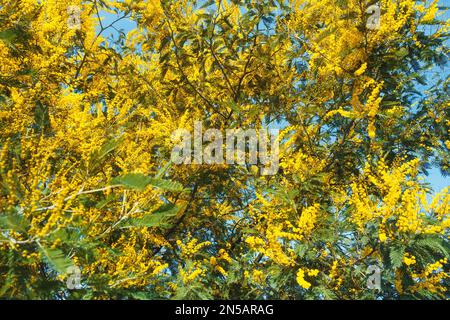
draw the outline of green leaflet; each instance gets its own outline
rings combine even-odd
[[[17,214],[13,214],[9,215],[4,215],[0,216],[0,229],[9,229],[20,232],[26,232],[27,229],[29,225],[28,221],[22,216]]]
[[[175,181],[167,180],[156,178],[151,178],[149,184],[155,187],[165,190],[175,192],[180,192],[184,191],[184,189],[181,183]]]
[[[180,211],[180,207],[173,204],[164,204],[151,214],[146,215],[141,218],[133,218],[126,221],[122,226],[123,228],[132,227],[165,227],[169,226],[169,222],[170,218],[176,215]]]
[[[172,161],[170,161],[160,169],[155,176],[155,178],[162,178],[167,171],[172,165],[173,164]]]
[[[402,266],[403,256],[405,251],[405,247],[403,246],[393,246],[389,253],[390,262],[394,270]]]
[[[137,190],[142,191],[149,185],[165,190],[175,192],[181,192],[184,190],[182,185],[178,182],[163,179],[159,178],[152,178],[142,174],[138,173],[129,173],[122,176],[117,177],[112,180],[112,185],[119,185],[124,187],[128,189],[133,189]]]
[[[414,244],[415,249],[423,250],[426,252],[433,253],[437,253],[442,255],[450,259],[450,245],[444,240],[438,236],[431,235],[417,240]]]
[[[66,273],[68,268],[72,267],[74,265],[71,259],[66,256],[61,250],[57,249],[52,249],[41,246],[40,248],[41,256],[51,265],[53,269],[59,273],[64,274]]]
[[[91,153],[88,164],[88,167],[91,172],[96,172],[97,169],[101,167],[101,163],[102,164],[104,159],[115,150],[116,150],[119,145],[121,144],[122,140],[121,138],[117,139],[113,138],[104,143],[100,149],[95,151]]]
[[[117,177],[112,180],[112,184],[115,185],[119,185],[124,187],[128,189],[134,189],[142,191],[149,185],[150,181],[150,177],[148,177],[142,174],[136,173],[130,173]]]
[[[36,106],[34,110],[34,127],[37,133],[48,133],[48,132],[51,128],[51,126],[49,114],[49,110],[48,106],[44,104],[40,101],[37,101]]]
[[[19,36],[20,35],[20,31],[16,29],[12,28],[5,30],[0,32],[0,40],[6,42],[4,43],[10,44],[14,42]]]

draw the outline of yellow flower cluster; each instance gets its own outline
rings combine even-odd
[[[184,269],[180,269],[180,273],[181,279],[184,284],[188,284],[194,281],[206,273],[206,269],[204,269],[198,266],[194,266],[186,270]]]
[[[200,253],[202,249],[211,245],[210,241],[199,242],[198,239],[194,238],[188,233],[185,244],[182,240],[177,240],[176,242],[180,250],[180,255],[186,262],[184,266],[185,267],[179,266],[179,272],[181,280],[184,284],[188,284],[196,280],[200,280],[201,277],[205,276],[208,270],[206,264],[209,262],[214,268],[225,276],[227,275],[226,271],[222,267],[217,264],[217,260],[215,257],[211,257],[209,261],[205,259],[200,260],[195,258],[200,257]]]
[[[425,270],[423,274],[426,276],[428,276],[434,272],[440,272],[444,271],[442,269],[445,264],[447,264],[448,260],[445,258],[428,265]]]
[[[408,253],[405,253],[403,259],[403,263],[407,265],[408,266],[412,265],[416,263],[416,258]]]
[[[203,248],[211,245],[211,242],[207,241],[198,243],[198,239],[192,239],[187,242],[188,243],[184,243],[180,240],[176,240],[178,241],[176,242],[179,247],[181,251],[181,256],[184,258],[188,259],[193,257]],[[190,236],[188,236],[189,240]]]
[[[264,285],[267,277],[267,274],[260,270],[255,269],[251,272],[250,272],[247,270],[244,271],[244,277],[249,281],[262,285]]]
[[[343,277],[339,275],[338,266],[339,266],[339,262],[338,260],[334,260],[331,266],[328,276],[333,284],[335,290],[338,290],[341,285],[343,281]]]
[[[292,230],[300,235],[299,239],[303,239],[304,236],[306,236],[310,235],[313,231],[316,225],[319,215],[320,210],[320,206],[319,204],[315,204],[311,206],[309,206],[302,211],[300,218],[299,218],[297,227]]]
[[[374,29],[364,32],[361,26],[367,24],[367,16],[365,12],[369,5],[363,6],[359,0],[349,0],[342,6],[331,0],[294,0],[293,5],[295,13],[286,25],[296,36],[307,38],[308,52],[311,56],[311,71],[318,71],[320,76],[326,77],[335,74],[340,75],[354,73],[358,76],[364,73],[365,69],[364,65],[367,61],[370,52],[375,49],[380,41],[386,42],[398,40],[401,35],[400,30],[413,18],[416,2],[412,0],[405,0],[400,2],[388,0],[383,0],[379,2],[382,11],[379,28]],[[323,27],[319,28],[309,28],[310,25],[316,25],[321,23]],[[430,17],[435,15],[432,11]]]
[[[447,265],[448,261],[446,258],[440,260],[426,266],[424,270],[420,273],[414,273],[411,275],[417,283],[409,289],[412,293],[422,289],[428,290],[430,292],[434,293],[439,294],[444,298],[444,293],[449,289],[444,286],[443,280],[450,278],[449,272],[444,271],[444,266]]]
[[[381,242],[385,242],[392,230],[386,227],[387,220],[395,217],[397,230],[401,233],[422,233],[429,234],[447,232],[449,223],[448,213],[445,209],[449,203],[448,187],[436,195],[429,206],[425,195],[427,191],[417,179],[419,161],[417,160],[401,163],[397,162],[393,167],[388,168],[381,159],[375,168],[367,166],[364,173],[368,180],[381,194],[381,198],[377,199],[369,197],[370,186],[364,182],[356,182],[351,185],[352,194],[348,202],[354,207],[352,220],[360,229],[364,229],[367,223],[376,219],[380,219],[382,223],[379,230],[379,237]],[[426,217],[433,218],[435,223],[430,224]]]
[[[227,263],[231,263],[232,261],[231,257],[229,255],[224,249],[220,249],[218,253],[217,257],[213,256],[211,256],[209,262],[215,271],[216,270],[224,276],[226,277],[228,274],[224,268],[220,265],[219,264],[220,261],[223,261]]]
[[[297,272],[297,279],[296,277],[297,282],[301,287],[305,289],[309,289],[311,287],[311,283],[306,280],[305,279],[305,275],[307,275],[310,277],[315,277],[319,274],[319,270],[315,269],[304,269],[300,268]]]

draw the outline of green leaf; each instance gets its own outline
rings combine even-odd
[[[418,239],[415,243],[415,247],[419,249],[424,249],[425,252],[436,253],[438,253],[450,259],[450,244],[440,237],[438,236],[431,235],[424,238]]]
[[[97,168],[101,166],[103,158],[104,159],[110,154],[121,144],[122,140],[121,138],[117,139],[113,138],[104,143],[100,149],[93,152],[91,154],[89,158],[89,162],[88,166],[90,170],[95,172]]]
[[[136,300],[151,300],[157,298],[154,293],[150,292],[130,292],[131,297]]]
[[[13,215],[8,215],[0,216],[0,228],[5,229],[10,229],[16,231],[22,232],[26,232],[27,229],[29,225],[28,221],[22,216],[17,214],[11,214]]]
[[[14,287],[14,273],[10,272],[9,271],[0,289],[0,297],[4,297],[6,293],[9,289]]]
[[[20,34],[19,30],[11,28],[0,32],[0,40],[5,42],[9,44],[14,42],[19,36]]]
[[[392,266],[393,269],[397,269],[398,268],[402,265],[405,248],[404,246],[393,246],[389,254],[390,262]]]
[[[68,268],[74,266],[72,260],[67,257],[61,250],[57,249],[55,249],[45,248],[41,246],[41,255],[53,268],[53,269],[59,273],[64,274],[67,272]]]
[[[181,300],[185,299],[189,291],[188,287],[184,286],[179,286],[176,291],[174,296],[170,299],[175,300]]]
[[[116,198],[113,194],[110,194],[104,199],[97,202],[95,206],[98,209],[102,209],[112,202],[113,202],[117,199]]]
[[[113,151],[119,146],[122,141],[122,139],[112,139],[103,144],[101,148],[98,152],[96,152],[95,156],[98,160],[102,159]]]
[[[319,287],[312,289],[315,291],[326,300],[332,300],[337,299],[337,297],[335,293],[331,290],[327,288],[324,286],[319,286]]]
[[[34,110],[34,119],[35,123],[34,124],[36,132],[41,133],[46,133],[49,131],[50,127],[50,122],[49,111],[48,106],[44,105],[41,101],[37,101],[36,106]]]
[[[121,176],[117,177],[112,180],[112,185],[119,185],[129,189],[134,189],[142,191],[149,185],[165,190],[175,192],[180,192],[184,191],[182,184],[178,182],[163,179],[159,178],[151,178],[145,175],[138,173],[131,173]]]
[[[161,40],[159,50],[160,52],[163,51],[164,48],[169,44],[171,40],[170,36],[166,36],[168,37],[165,37]]]
[[[403,47],[401,48],[395,52],[395,54],[399,59],[403,59],[405,57],[409,54],[409,50],[407,48]]]
[[[133,218],[126,221],[122,227],[124,228],[131,227],[166,227],[170,226],[169,219],[174,216],[179,212],[180,209],[181,208],[173,204],[164,204],[151,214],[146,215],[141,218]]]
[[[209,292],[208,288],[202,287],[198,287],[198,289],[194,289],[193,291],[199,299],[204,300],[210,300],[214,299],[213,295]]]
[[[150,184],[151,178],[145,175],[138,173],[130,173],[117,177],[112,180],[112,184],[122,186],[128,189],[134,189],[142,191]]]
[[[159,178],[151,178],[148,183],[155,187],[165,190],[175,192],[180,192],[184,191],[183,185],[181,183],[174,181],[161,179]]]
[[[169,168],[172,166],[173,162],[170,160],[166,165],[159,170],[155,177],[156,178],[162,178]]]

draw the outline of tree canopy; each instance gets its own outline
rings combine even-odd
[[[449,299],[450,219],[450,189],[433,190],[426,180],[427,171],[437,166],[445,176],[450,172],[450,117],[448,55],[449,22],[442,18],[440,3],[408,0],[259,0],[171,1],[49,0],[0,0],[0,298],[30,299]],[[273,175],[261,175],[261,164],[173,164],[170,159],[175,144],[171,134],[181,127],[193,133],[195,120],[208,129],[279,129],[279,170]],[[380,282],[376,288],[367,285],[378,273]],[[120,30],[118,24],[126,20],[131,30]]]

